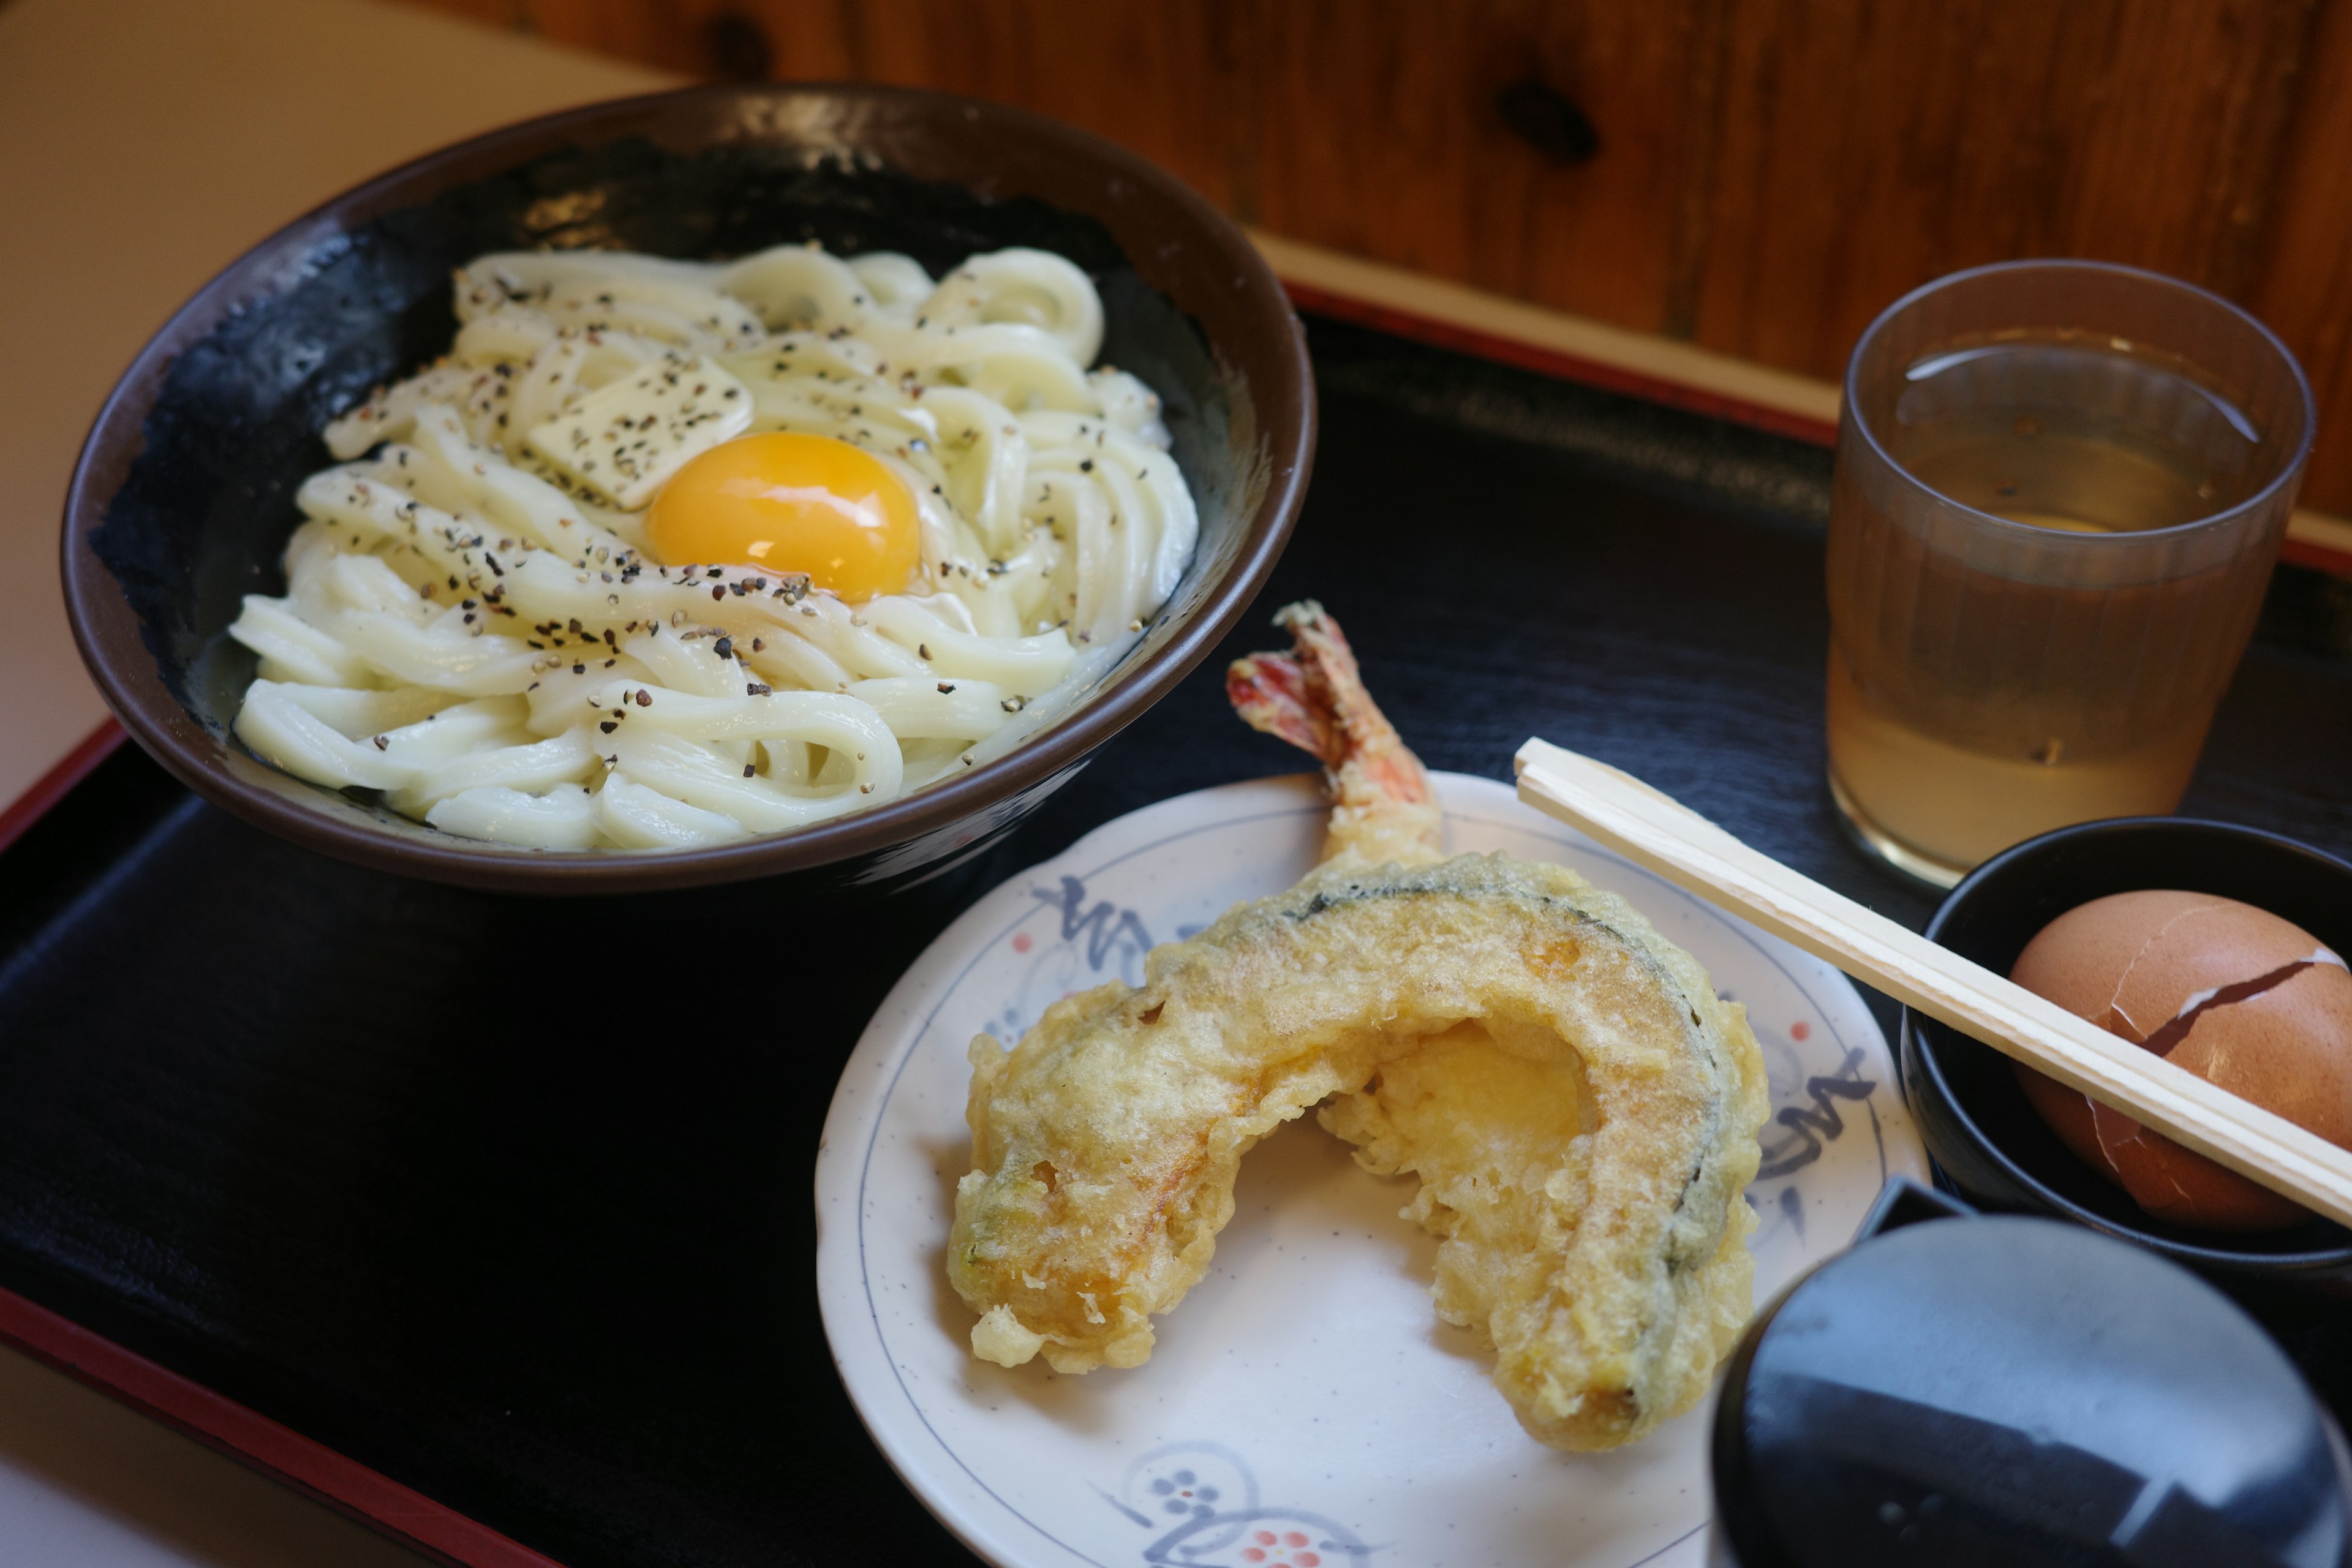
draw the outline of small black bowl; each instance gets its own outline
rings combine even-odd
[[[1900,1065],[1906,1097],[1930,1155],[1952,1188],[1980,1207],[2043,1214],[2074,1220],[2217,1276],[2305,1283],[2352,1281],[2352,1231],[2321,1218],[2276,1232],[2234,1233],[2195,1230],[2159,1222],[2066,1148],[2028,1102],[2007,1058],[1906,1007],[1900,1030]],[[1947,897],[1926,930],[1929,939],[2004,975],[2028,942],[2059,914],[2099,897],[2142,889],[2180,889],[2239,900],[2293,921],[2337,952],[2352,951],[2352,865],[2280,836],[2222,823],[2170,817],[2112,819],[2063,828],[2019,844],[1979,867]]]

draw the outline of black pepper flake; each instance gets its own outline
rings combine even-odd
[[[721,636],[714,645],[713,650],[721,659],[733,658],[733,645],[731,637]]]
[[[952,683],[943,681],[937,684],[937,690],[942,694],[951,694],[956,689]]]
[[[919,644],[919,657],[928,662],[932,657],[927,644]]]
[[[755,767],[748,763],[742,769],[742,776],[747,779],[755,776]]]
[[[600,722],[599,727],[600,731],[608,734],[614,732],[618,727],[617,721],[608,720]]]
[[[583,663],[574,663],[572,668],[572,671],[575,675],[584,674],[586,666]]]
[[[726,588],[722,586],[713,586],[711,590],[711,596],[714,602],[722,602],[726,596]]]
[[[746,695],[761,696],[772,694],[772,689],[770,685],[755,682],[749,682],[746,688]]]
[[[713,579],[720,578],[723,574],[723,569],[716,566],[707,568],[707,577]]]
[[[751,645],[753,652],[762,651],[765,646],[763,639],[755,637]]]
[[[1091,473],[1094,466],[1093,459],[1083,459],[1079,465],[1081,472]]]
[[[388,751],[388,738],[381,733],[373,738],[374,746],[380,751]]]
[[[646,689],[640,688],[635,695],[635,702],[641,708],[646,708],[652,706],[652,698]]]

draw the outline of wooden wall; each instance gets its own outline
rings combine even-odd
[[[415,0],[694,75],[887,79],[1018,102],[1097,130],[1167,165],[1243,220],[1298,238],[1823,377],[1837,376],[1853,339],[1881,308],[1912,286],[1958,267],[2019,256],[2085,256],[2127,261],[2198,280],[2256,310],[2305,360],[2324,412],[2305,504],[2352,513],[2352,0]]]

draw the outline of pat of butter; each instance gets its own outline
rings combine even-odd
[[[596,390],[568,412],[534,427],[527,437],[530,449],[579,485],[626,510],[643,507],[665,481],[693,458],[747,430],[753,418],[752,398],[741,384],[709,359],[667,358]]]

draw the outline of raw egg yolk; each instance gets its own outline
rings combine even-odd
[[[916,503],[905,484],[873,455],[834,437],[782,432],[745,436],[724,443],[689,460],[662,487],[653,500],[646,523],[649,543],[667,564],[729,564],[808,574],[814,584],[854,603],[906,588],[919,561],[919,531]]]

